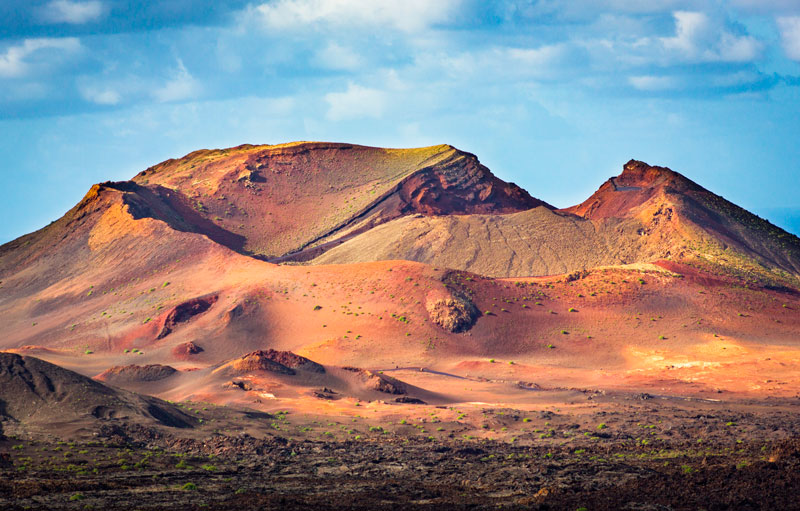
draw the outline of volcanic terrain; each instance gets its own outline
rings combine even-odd
[[[790,509],[777,484],[796,484],[789,471],[796,468],[800,375],[800,240],[671,170],[631,160],[582,204],[560,210],[493,175],[475,156],[446,145],[415,149],[385,149],[333,143],[302,142],[198,152],[153,166],[128,181],[96,184],[75,207],[50,225],[0,247],[0,413],[6,469],[20,489],[0,497],[1,508],[121,505],[145,484],[100,488],[94,482],[118,480],[120,468],[98,462],[128,445],[127,468],[154,449],[138,472],[170,481],[151,507],[175,506],[194,479],[207,486],[190,502],[224,508],[271,505],[373,508],[402,501],[429,508],[467,502],[472,506],[614,509],[698,508],[720,503],[742,509],[754,492]],[[43,498],[34,488],[61,470],[81,474],[82,488],[62,480],[63,496]],[[706,484],[723,492],[725,470],[743,489],[716,499],[689,499],[689,490]],[[414,490],[381,486],[411,476],[417,461],[430,468],[430,484]],[[84,442],[63,466],[40,453],[61,441]],[[270,487],[226,481],[244,476],[277,476]],[[195,455],[185,475],[175,474],[173,454]],[[309,494],[307,482],[291,478],[312,473],[325,482]],[[616,494],[604,471],[618,471],[624,487]],[[386,460],[375,473],[362,464],[371,457]],[[268,468],[245,461],[258,454],[272,461]],[[455,480],[457,459],[470,468]],[[769,462],[781,477],[764,478]],[[669,496],[677,480],[688,490]],[[218,466],[202,457],[220,456]]]

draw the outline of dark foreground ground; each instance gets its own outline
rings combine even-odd
[[[266,509],[423,509],[704,510],[800,509],[800,419],[796,405],[748,409],[710,409],[655,403],[624,407],[616,423],[591,425],[574,423],[569,415],[545,414],[526,421],[510,413],[484,413],[480,420],[507,420],[490,424],[499,431],[516,426],[520,436],[512,441],[483,439],[473,435],[452,435],[452,423],[439,427],[408,424],[364,427],[357,436],[321,433],[320,438],[213,434],[201,440],[141,427],[110,423],[101,426],[92,439],[70,442],[14,435],[0,441],[0,510],[36,509],[214,509],[227,510]],[[289,417],[272,414],[270,418],[288,429]],[[307,430],[300,418],[294,417],[298,431]]]

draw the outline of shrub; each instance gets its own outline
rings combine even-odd
[[[188,491],[192,491],[197,490],[197,486],[196,484],[191,482],[188,482],[182,486],[182,489]]]
[[[84,495],[81,493],[75,493],[69,497],[69,501],[79,501],[85,499],[85,495]]]

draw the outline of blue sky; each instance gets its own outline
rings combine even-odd
[[[740,205],[800,234],[800,3],[796,0],[526,0],[508,1],[448,0],[306,0],[240,1],[4,0],[0,6],[0,243],[46,225],[74,205],[94,182],[128,179],[150,165],[201,148],[306,140],[343,141],[394,148],[449,143],[475,154],[501,178],[518,183],[535,196],[562,208],[582,201],[632,157],[674,169]]]

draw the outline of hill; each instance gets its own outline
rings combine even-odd
[[[357,236],[317,257],[312,262],[318,264],[343,264],[376,260],[404,259],[465,270],[496,277],[546,275],[575,272],[605,265],[646,263],[667,259],[701,265],[711,272],[735,275],[754,284],[797,286],[800,273],[800,239],[712,193],[674,171],[631,160],[619,176],[610,178],[599,190],[583,203],[560,211],[539,207],[519,213],[425,217],[418,215],[399,218]]]
[[[177,210],[192,209],[207,225],[198,225],[197,232],[222,231],[217,237],[231,249],[266,259],[279,258],[305,250],[335,241],[402,215],[417,213],[429,215],[519,211],[543,204],[519,188],[498,179],[472,155],[446,145],[414,149],[386,149],[353,145],[315,142],[283,144],[275,146],[241,146],[227,150],[194,152],[178,160],[170,160],[143,171],[132,179],[134,183],[155,190]]]
[[[57,433],[60,437],[110,421],[118,423],[189,428],[197,423],[196,419],[169,404],[158,399],[112,388],[79,374],[33,357],[0,352],[0,416],[6,432],[15,431]]]
[[[482,378],[507,385],[517,381],[572,387],[588,386],[689,389],[698,394],[723,386],[731,392],[795,392],[800,388],[795,357],[800,302],[796,277],[797,240],[671,171],[632,161],[584,204],[559,211],[491,175],[474,157],[445,145],[416,150],[383,150],[336,144],[301,143],[284,146],[244,146],[225,151],[200,152],[156,166],[128,182],[98,184],[59,221],[0,248],[0,348],[39,357],[78,372],[163,397],[212,401],[267,399],[222,388],[234,377],[214,369],[252,353],[290,352],[332,369],[327,376],[262,374],[264,393],[308,407],[309,394],[327,386],[343,397],[333,409],[376,394],[359,387],[344,367],[360,368],[375,376],[391,369],[426,402],[523,398],[526,389],[465,392],[458,378]],[[357,186],[381,181],[383,200],[359,202],[339,231],[331,218],[343,191],[321,192],[339,171]],[[305,239],[250,255],[254,240],[270,238],[258,228],[285,205],[284,221]],[[191,198],[207,194],[220,204],[241,203],[254,230],[235,235],[210,207],[196,208]],[[263,260],[272,253],[284,260],[314,257],[310,264],[278,264]],[[277,190],[300,192],[310,190],[293,201],[275,202]],[[308,227],[299,210],[314,201],[319,205]],[[693,366],[704,366],[703,374],[666,368]],[[783,382],[755,388],[749,378]],[[436,371],[403,373],[403,367]],[[382,157],[395,162],[378,168]]]

